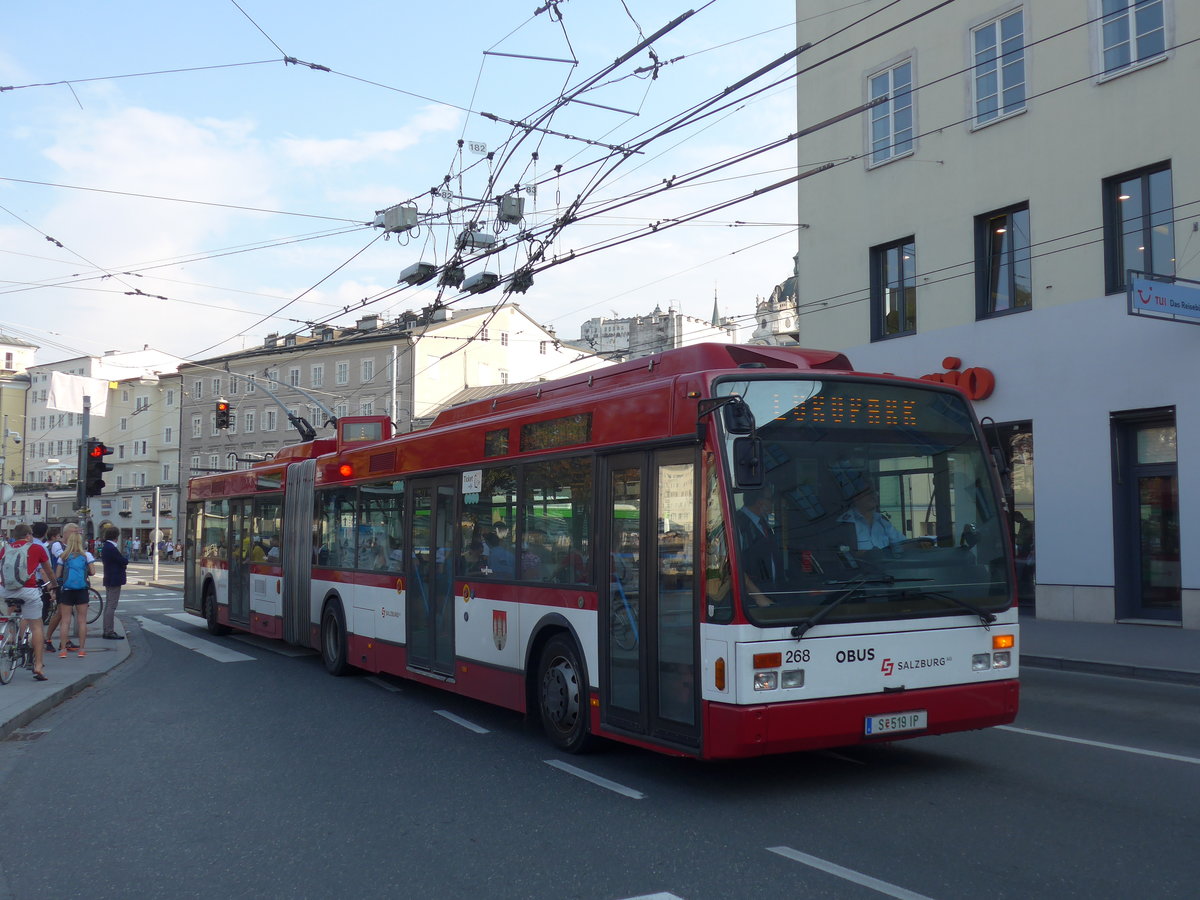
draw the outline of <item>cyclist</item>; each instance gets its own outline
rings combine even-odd
[[[71,617],[75,619],[79,636],[78,657],[86,656],[87,614],[89,598],[87,577],[95,574],[94,557],[83,549],[82,535],[76,530],[67,538],[67,546],[55,571],[61,582],[59,609],[66,612],[61,616],[60,659],[68,656],[68,637]]]
[[[30,539],[30,526],[21,522],[13,528],[13,542],[5,546],[0,554],[0,570],[4,579],[4,596],[12,613],[20,612],[22,629],[29,628],[34,655],[33,678],[38,681],[47,681],[43,666],[44,658],[41,591],[38,575],[40,570],[52,596],[57,590],[54,574],[49,565],[49,555],[44,547]]]

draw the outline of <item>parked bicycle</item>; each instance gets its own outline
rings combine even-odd
[[[105,604],[104,596],[95,588],[89,585],[87,589],[89,597],[87,623],[92,624],[100,618]],[[48,585],[42,584],[43,617],[43,626],[48,626],[58,605],[57,594],[52,595],[48,589]],[[59,585],[59,593],[62,589],[62,584],[60,580]],[[47,639],[53,639],[47,631]]]

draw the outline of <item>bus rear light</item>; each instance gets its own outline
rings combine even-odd
[[[756,691],[764,691],[777,689],[778,683],[778,673],[774,671],[756,671],[754,674],[754,685],[753,689]]]
[[[999,650],[1012,649],[1014,646],[1014,635],[1010,634],[992,635],[992,650]]]
[[[782,664],[782,652],[775,652],[773,653],[762,653],[753,655],[753,669],[779,668]]]
[[[781,675],[781,687],[785,689],[803,687],[805,680],[805,670],[801,669],[795,669],[793,670],[784,670]]]
[[[722,657],[716,659],[714,667],[714,686],[719,691],[725,691],[726,687],[726,664],[724,658]]]
[[[350,477],[353,473],[353,467],[349,464],[342,464],[338,470],[339,474],[343,477]]]

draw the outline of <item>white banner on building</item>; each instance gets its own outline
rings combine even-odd
[[[1200,286],[1194,283],[1168,282],[1135,277],[1130,280],[1129,297],[1129,314],[1200,324]]]
[[[90,399],[90,415],[104,417],[106,413],[108,394],[108,380],[85,377],[59,372],[52,372],[47,400],[47,407],[63,412],[79,414],[83,412],[83,398],[87,395]]]

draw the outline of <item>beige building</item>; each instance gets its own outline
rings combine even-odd
[[[30,381],[27,369],[33,364],[37,346],[0,332],[0,455],[0,531],[6,532],[19,520],[17,513],[25,496],[18,497],[17,490],[24,482],[24,443],[26,397]]]
[[[1200,554],[1182,552],[1200,546],[1200,473],[1180,463],[1200,444],[1200,392],[1195,391],[1200,317],[1200,121],[1192,114],[1199,61],[1200,4],[1178,0],[1030,0],[1004,3],[966,0],[942,7],[913,2],[848,6],[839,0],[800,3],[799,43],[815,41],[869,12],[879,12],[798,58],[798,126],[828,123],[800,139],[799,220],[796,292],[801,344],[845,351],[858,369],[957,380],[975,397],[978,414],[999,423],[992,435],[1009,459],[1022,597],[1041,617],[1096,622],[1141,622],[1200,628]],[[1169,317],[1144,316],[1151,295]]]
[[[320,328],[310,335],[268,336],[262,347],[182,366],[181,450],[182,481],[195,474],[239,468],[302,439],[287,414],[305,418],[321,436],[331,434],[323,407],[337,417],[352,415],[390,415],[398,432],[426,426],[437,411],[467,388],[544,380],[594,368],[605,360],[565,345],[514,304],[508,302],[498,309],[442,309],[432,319],[408,313],[391,322],[368,315],[350,329]],[[225,400],[230,404],[230,428],[216,428],[216,401]]]

